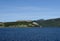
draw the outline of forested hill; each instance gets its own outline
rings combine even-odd
[[[57,19],[50,19],[46,20],[42,19],[34,21],[36,22],[41,26],[59,26],[60,28],[60,18],[55,18]]]

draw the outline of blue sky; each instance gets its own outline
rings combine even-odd
[[[0,0],[0,23],[1,21],[4,22],[10,21],[23,20],[32,20],[43,19],[47,19],[56,18],[60,18],[60,0]]]

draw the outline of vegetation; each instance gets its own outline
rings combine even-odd
[[[26,21],[19,21],[17,22],[7,22],[3,23],[4,25],[4,27],[37,27],[39,25],[35,22],[37,24],[33,24],[35,23],[31,21],[30,22]]]
[[[43,26],[41,27],[53,26],[59,26],[60,28],[60,18],[55,18],[57,19],[51,19],[45,20],[43,19],[31,21],[22,21],[10,22],[3,22],[5,23],[0,22],[0,27],[38,27]]]
[[[50,19],[46,20],[40,19],[42,20],[37,20],[34,22],[36,22],[40,25],[45,27],[46,26],[60,26],[60,18],[55,18],[57,19]]]

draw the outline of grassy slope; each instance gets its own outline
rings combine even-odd
[[[36,22],[42,26],[60,26],[60,18],[56,18],[58,19],[54,19],[44,20],[37,20]]]

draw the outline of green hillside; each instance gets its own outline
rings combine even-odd
[[[30,21],[18,21],[16,22],[5,22],[5,23],[1,24],[0,25],[1,26],[3,26],[3,24],[4,24],[4,28],[5,27],[38,27],[39,26],[38,23]]]
[[[35,20],[31,21],[33,20],[29,21],[28,20],[26,21],[22,21],[10,22],[3,22],[5,23],[1,22],[0,23],[0,27],[42,27],[40,26],[45,27],[52,26],[56,27],[56,26],[60,27],[60,18],[55,18],[57,19],[50,19],[46,20],[42,19],[38,20]]]
[[[35,23],[36,21],[39,25],[44,26],[60,26],[60,18],[55,18],[57,19],[50,19],[46,20],[40,19],[42,20],[36,20]]]

